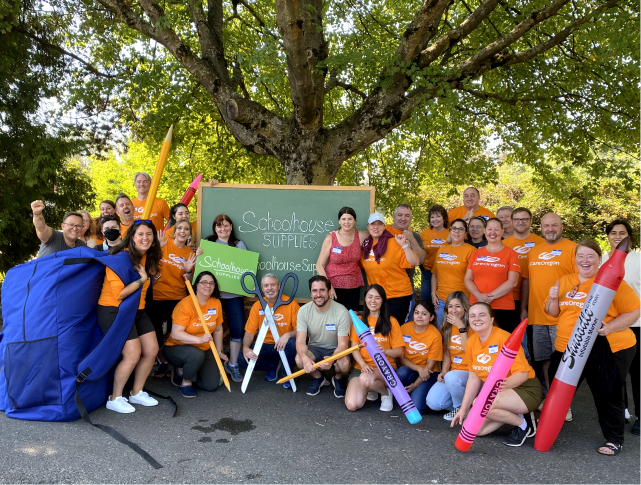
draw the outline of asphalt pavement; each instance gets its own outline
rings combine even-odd
[[[597,454],[596,448],[604,443],[588,386],[582,384],[573,403],[574,421],[566,424],[551,451],[544,453],[534,450],[532,438],[519,448],[510,448],[501,443],[510,430],[505,426],[489,436],[477,438],[468,454],[460,452],[453,447],[458,430],[451,429],[440,413],[427,413],[418,425],[410,425],[396,403],[393,412],[379,412],[379,403],[369,402],[355,414],[346,410],[343,400],[333,397],[333,387],[326,387],[315,397],[305,395],[308,377],[297,378],[298,390],[295,394],[263,379],[264,373],[256,372],[245,395],[240,392],[240,384],[232,383],[231,394],[224,388],[212,393],[200,391],[197,399],[184,399],[168,379],[148,379],[148,389],[172,396],[180,406],[175,418],[171,418],[173,409],[166,400],[152,408],[137,407],[136,413],[121,415],[102,408],[90,413],[93,422],[111,426],[139,445],[164,466],[155,470],[135,453],[103,432],[80,420],[69,423],[34,422],[11,419],[0,413],[0,482],[5,483],[518,483],[640,483],[640,457],[639,438],[631,434],[627,425],[624,449],[619,456],[609,457]]]

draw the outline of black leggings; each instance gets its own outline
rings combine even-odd
[[[159,348],[162,348],[166,339],[171,332],[172,324],[172,314],[174,309],[181,300],[153,300],[149,313],[151,320],[153,324],[157,339]],[[167,330],[163,332],[163,322],[167,321]]]
[[[409,309],[413,296],[412,294],[406,296],[393,298],[389,298],[387,301],[390,315],[395,317],[399,324],[399,325],[403,325],[408,315]]]
[[[187,344],[185,345],[179,345],[165,346],[163,352],[168,362],[174,367],[183,369],[183,378],[191,381],[200,388],[206,391],[214,391],[218,388],[220,379],[220,373],[214,356],[210,348],[204,351],[197,347],[192,345]]]
[[[356,288],[345,289],[341,288],[334,288],[336,295],[337,299],[336,301],[344,306],[348,310],[352,310],[355,312],[359,311],[360,305],[360,296],[361,286]]]

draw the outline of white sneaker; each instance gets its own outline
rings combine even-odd
[[[460,406],[453,409],[453,410],[447,413],[442,418],[448,421],[452,421],[454,417],[460,409]]]
[[[628,420],[632,417],[631,416],[628,409],[626,407],[625,412],[625,419]]]
[[[538,407],[538,411],[542,411],[542,410],[544,406],[545,400],[544,398]]]
[[[136,396],[130,393],[129,402],[132,403],[139,404],[145,406],[154,406],[158,405],[158,401],[148,395],[148,392],[140,391]]]
[[[109,399],[106,404],[107,409],[109,409],[119,413],[131,413],[135,412],[135,408],[128,403],[127,399],[121,396],[111,401],[111,396],[109,396]]]
[[[365,398],[369,401],[375,401],[377,400],[379,395],[378,393],[373,391],[369,391],[367,394],[367,398]]]
[[[566,415],[565,420],[565,422],[571,422],[573,419],[572,411],[571,408],[569,408]]]
[[[388,395],[381,395],[381,401],[380,410],[384,412],[388,412],[393,410],[393,397],[390,392]]]

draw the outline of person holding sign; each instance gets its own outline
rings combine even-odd
[[[366,288],[363,315],[359,318],[368,325],[371,333],[392,367],[396,368],[395,358],[402,356],[404,344],[403,337],[397,319],[390,315],[385,289],[381,285],[373,284]],[[393,411],[393,396],[387,387],[386,381],[376,366],[370,355],[364,347],[352,354],[355,361],[354,369],[350,375],[344,403],[349,411],[356,411],[364,406],[366,400],[376,400],[381,393],[381,403],[380,410],[386,412]],[[362,343],[353,325],[350,336],[351,346]]]
[[[160,236],[163,254],[160,277],[155,281],[153,289],[153,304],[150,313],[150,317],[154,326],[159,347],[158,358],[160,364],[153,373],[154,377],[161,378],[168,374],[169,367],[163,354],[163,347],[166,339],[171,331],[172,313],[181,300],[185,298],[186,291],[184,281],[185,276],[191,280],[196,259],[195,254],[187,244],[191,236],[191,226],[189,222],[184,220],[175,225],[174,237],[164,240]],[[163,332],[163,324],[168,321],[167,330]]]
[[[503,443],[509,446],[521,446],[526,438],[535,436],[536,430],[532,413],[539,405],[542,400],[542,389],[539,380],[535,377],[535,373],[525,357],[521,346],[506,378],[492,392],[496,396],[488,409],[483,409],[487,416],[476,436],[484,436],[498,429],[505,423],[513,426],[510,436]],[[477,302],[470,307],[469,314],[470,327],[476,332],[466,342],[465,349],[471,372],[468,379],[462,405],[452,420],[451,426],[462,424],[468,412],[490,372],[504,344],[511,337],[509,333],[494,326],[493,309],[486,302]]]
[[[366,231],[356,230],[356,213],[351,207],[342,207],[338,214],[339,229],[328,234],[325,238],[317,261],[316,268],[318,275],[326,276],[331,283],[330,298],[335,300],[349,310],[358,311],[360,295],[360,289],[364,284],[359,264],[361,256],[361,244],[370,234]]]
[[[187,398],[196,398],[197,394],[193,387],[193,383],[205,391],[214,391],[219,387],[220,377],[220,372],[214,356],[210,348],[209,341],[213,340],[220,358],[225,363],[229,358],[222,352],[223,342],[223,320],[222,309],[219,297],[220,293],[215,276],[211,272],[201,271],[194,281],[194,291],[200,308],[210,332],[204,330],[197,310],[191,297],[187,296],[178,303],[173,311],[171,333],[164,347],[164,353],[167,360],[174,368],[172,383],[179,388],[182,395]]]
[[[411,302],[413,294],[413,288],[406,270],[419,265],[419,257],[411,248],[410,243],[403,232],[394,236],[386,229],[384,216],[377,212],[370,215],[368,222],[369,235],[362,244],[363,254],[361,258],[361,264],[365,271],[369,285],[376,284],[382,286],[385,290],[390,315],[399,321],[405,321]]]
[[[227,319],[230,333],[230,352],[229,361],[225,365],[225,369],[234,382],[242,382],[243,378],[238,365],[238,359],[241,349],[243,339],[244,315],[244,297],[235,294],[226,292],[221,292],[221,301],[223,309]],[[206,240],[231,247],[244,250],[247,249],[244,243],[236,237],[231,219],[226,214],[219,214],[214,220],[212,226],[213,234],[207,237]],[[196,255],[202,254],[202,249],[198,248]]]
[[[267,332],[258,357],[253,351],[253,342],[263,323],[265,316],[260,301],[256,301],[252,307],[245,328],[245,335],[243,339],[243,351],[238,360],[238,365],[246,370],[249,360],[256,360],[255,370],[268,371],[264,379],[271,382],[278,380],[277,370],[281,360],[279,352],[284,350],[290,369],[294,367],[296,352],[296,341],[297,317],[300,307],[296,301],[279,307],[273,317],[277,327],[280,338],[275,342],[271,332]],[[265,300],[271,308],[277,300],[280,287],[279,279],[273,274],[265,274],[261,280],[261,287]],[[288,381],[283,384],[284,388],[289,389],[292,384]],[[288,301],[289,297],[282,295],[282,301]]]

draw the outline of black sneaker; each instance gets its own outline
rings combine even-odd
[[[527,423],[526,419],[526,429],[524,430],[518,426],[514,426],[509,436],[503,443],[508,446],[517,447],[521,446],[532,431],[531,427]]]
[[[321,387],[325,386],[330,384],[325,378],[324,374],[321,374],[321,377],[317,378],[312,378],[312,382],[310,386],[306,389],[306,394],[312,396],[319,394]]]
[[[341,379],[337,379],[335,375],[333,378],[332,376],[332,383],[334,387],[334,394],[336,398],[344,398],[345,396],[346,390],[346,386],[345,381]]]
[[[527,434],[527,438],[535,437],[536,433],[536,421],[534,417],[534,412],[523,415],[526,422],[526,426],[528,427],[529,433]]]
[[[156,368],[153,373],[153,377],[158,378],[162,378],[164,377],[170,373],[170,369],[169,365],[166,361],[165,363],[160,363]]]
[[[639,436],[640,434],[640,425],[639,418],[637,418],[631,430],[631,433],[634,435]]]

